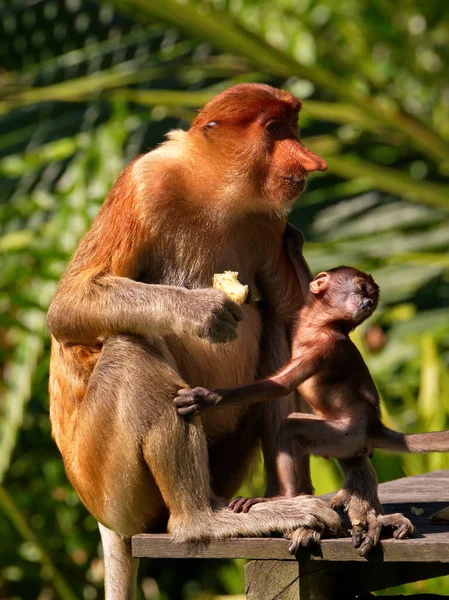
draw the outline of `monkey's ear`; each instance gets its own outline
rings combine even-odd
[[[321,272],[310,282],[309,287],[310,291],[314,294],[319,294],[324,292],[328,287],[330,278],[328,272]]]

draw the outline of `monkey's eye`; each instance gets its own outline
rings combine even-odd
[[[279,121],[274,121],[270,123],[269,123],[266,128],[269,133],[275,133],[280,130],[281,124]]]
[[[361,282],[357,285],[358,289],[362,294],[366,294],[368,292],[368,288],[366,284],[367,283]]]

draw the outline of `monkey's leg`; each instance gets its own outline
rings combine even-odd
[[[170,390],[170,377],[174,378],[173,389],[182,381],[168,364],[161,344],[148,342],[142,338],[123,335],[108,338],[105,342],[99,359],[90,379],[88,390],[80,405],[72,430],[73,441],[70,455],[65,462],[71,480],[87,508],[101,524],[100,531],[104,547],[106,600],[130,600],[134,595],[137,561],[132,559],[129,539],[136,533],[165,531],[167,519],[167,510],[152,474],[143,460],[141,444],[152,424],[164,419],[164,410],[172,410],[171,395],[164,401],[164,397]],[[207,471],[207,461],[201,468]],[[195,491],[195,479],[190,484]],[[167,449],[172,441],[167,439]]]
[[[298,483],[298,460],[309,459],[309,455],[346,457],[359,454],[365,440],[362,427],[351,429],[346,421],[326,421],[315,415],[300,413],[291,413],[282,423],[279,429],[275,452],[277,480],[281,486],[277,496],[272,497],[245,499],[237,499],[229,506],[235,511],[247,512],[254,504],[271,500],[278,497],[285,497],[290,498],[298,495],[297,487]]]
[[[104,559],[105,571],[105,597],[109,600],[134,600],[136,594],[136,590],[138,563],[138,559],[134,559],[131,554],[131,545],[129,539],[125,539],[99,523],[99,529],[101,535]]]
[[[348,516],[352,526],[352,537],[354,547],[358,548],[358,553],[365,557],[378,542],[382,526],[394,528],[393,536],[399,538],[413,536],[414,528],[410,520],[399,513],[392,515],[384,515],[377,493],[378,485],[376,473],[366,455],[349,459],[339,460],[341,466],[345,476],[345,481],[341,490],[335,495],[330,504],[333,508],[342,507]]]
[[[341,523],[337,514],[320,499],[308,497],[294,498],[255,507],[254,514],[236,514],[226,509],[212,510],[209,500],[210,492],[207,446],[200,420],[188,422],[178,416],[173,400],[176,390],[185,384],[177,372],[175,363],[163,342],[153,342],[133,336],[122,335],[106,340],[101,357],[90,380],[89,391],[83,402],[75,432],[77,440],[74,450],[76,460],[69,470],[82,499],[97,519],[110,529],[128,538],[134,534],[145,530],[160,531],[165,522],[167,507],[169,514],[168,529],[178,541],[198,541],[244,535],[259,535],[290,530],[302,526],[320,530],[327,526],[337,535],[341,530]],[[118,566],[110,565],[109,573],[119,572],[122,558],[111,553]]]

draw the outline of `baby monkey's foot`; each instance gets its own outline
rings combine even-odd
[[[412,537],[415,532],[415,528],[411,521],[402,514],[400,513],[392,513],[394,514],[379,515],[378,519],[380,522],[382,527],[388,527],[393,530],[392,534],[395,539],[403,539],[408,537]]]
[[[210,407],[215,406],[220,397],[214,392],[205,388],[200,387],[196,387],[192,389],[185,388],[178,391],[178,396],[173,400],[176,406],[179,414],[185,417],[191,417],[198,416]]]
[[[389,527],[393,529],[393,537],[400,539],[413,535],[414,527],[410,521],[400,513],[389,515],[381,514],[381,507],[376,497],[369,500],[364,499],[347,489],[341,489],[330,502],[330,506],[335,509],[340,507],[347,515],[350,521],[352,528],[351,532],[352,536],[353,546],[358,549],[358,555],[365,557],[378,543],[382,527]]]
[[[271,497],[259,497],[251,498],[241,497],[237,497],[228,504],[228,508],[237,513],[241,512],[243,513],[247,513],[253,505],[261,503],[269,502],[274,500],[278,500],[282,498],[282,496],[275,496]]]
[[[335,509],[340,507],[346,513],[350,521],[352,527],[351,531],[353,546],[358,549],[359,556],[366,556],[378,542],[381,530],[381,524],[378,518],[382,508],[374,498],[371,502],[362,498],[348,489],[343,488],[330,500],[330,506]]]

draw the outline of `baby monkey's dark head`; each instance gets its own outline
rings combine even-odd
[[[308,304],[314,306],[318,303],[324,317],[328,318],[329,322],[345,322],[349,329],[353,329],[370,316],[376,309],[379,297],[379,287],[370,275],[351,267],[342,266],[318,274],[309,284],[310,295]]]

